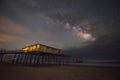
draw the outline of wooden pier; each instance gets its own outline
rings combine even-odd
[[[0,64],[15,64],[20,65],[33,66],[48,65],[63,65],[69,63],[79,62],[80,60],[80,58],[79,57],[75,57],[68,55],[63,54],[61,49],[55,48],[41,44],[37,44],[39,43],[31,45],[30,45],[23,48],[21,49],[23,50],[0,50]]]
[[[29,52],[15,51],[3,51],[5,52],[0,52],[0,64],[8,64],[21,65],[30,66],[34,66],[49,65],[63,65],[65,64],[74,62],[79,59],[80,60],[78,57],[73,57],[68,55],[60,54],[56,54],[46,53],[38,51]]]

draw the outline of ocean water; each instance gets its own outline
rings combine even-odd
[[[103,67],[120,67],[120,64],[116,63],[67,63],[68,65],[75,66],[90,66]]]

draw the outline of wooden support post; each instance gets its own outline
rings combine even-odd
[[[27,65],[28,61],[28,53],[26,56],[25,65]]]
[[[60,65],[60,56],[58,56],[58,65]]]
[[[21,54],[21,59],[20,63],[22,66],[23,62],[24,54]]]
[[[54,63],[56,66],[56,56],[54,54]]]
[[[41,63],[41,55],[39,55],[39,67]]]
[[[26,56],[26,54],[23,54],[22,63],[22,65],[24,65]]]
[[[19,54],[18,64],[20,64],[21,58],[21,54]]]
[[[35,66],[35,62],[36,58],[35,56],[37,55],[32,55],[32,66]]]
[[[49,65],[49,54],[47,54],[47,65]]]
[[[35,64],[35,55],[32,55],[32,66],[36,65]]]
[[[36,66],[38,66],[38,63],[39,55],[36,55]]]
[[[37,66],[39,66],[40,56],[41,55],[36,55],[38,56],[37,61]]]
[[[49,64],[52,64],[51,54],[50,56],[49,54]]]
[[[54,54],[54,63],[56,66],[56,56]]]
[[[39,56],[39,65],[41,65],[42,60],[42,56],[40,54]]]
[[[19,58],[19,56],[21,55],[17,54],[16,64],[18,64]]]
[[[56,60],[58,66],[59,63],[59,56],[56,56]]]
[[[63,55],[62,57],[62,62],[63,60],[62,64],[64,65],[65,63],[65,59]]]
[[[17,60],[17,55],[19,54],[15,54],[14,58],[15,56],[14,64],[16,64]]]
[[[53,64],[55,64],[55,59],[53,54],[52,56]]]
[[[30,61],[29,66],[32,66],[32,58],[33,60],[32,56],[34,55],[30,55]]]
[[[46,64],[47,60],[47,55],[44,55],[44,64]]]
[[[59,65],[61,65],[61,56],[59,56]]]
[[[48,53],[46,56],[46,64],[48,65],[49,64],[48,61]]]
[[[44,64],[44,57],[45,56],[41,55],[41,64]]]
[[[57,66],[57,54],[55,57],[55,63]]]
[[[19,64],[23,65],[22,64],[23,54],[20,54],[20,59]]]
[[[60,65],[62,65],[63,60],[61,55],[60,57]]]
[[[20,64],[24,65],[24,61],[26,54],[23,54],[22,63]]]
[[[50,66],[50,55],[48,53],[48,63]]]
[[[25,64],[27,67],[28,63],[28,59],[29,55],[27,53],[26,64]]]
[[[4,63],[2,62],[4,54],[0,54],[0,64]]]
[[[0,54],[0,63],[1,65],[2,54]]]
[[[26,60],[27,54],[24,54],[23,65],[25,65],[26,64]]]
[[[48,64],[48,54],[46,54],[45,57],[45,64]]]
[[[30,57],[31,55],[29,53],[27,61],[27,66],[31,65],[30,64]]]
[[[14,54],[14,57],[12,61],[12,64],[15,64],[16,58],[16,54]]]
[[[59,63],[59,56],[55,57],[57,58],[57,66]]]
[[[21,54],[19,54],[19,58],[18,63],[19,65],[21,61]]]
[[[37,56],[38,55],[35,55],[34,60],[34,66],[36,66]]]
[[[0,63],[1,65],[2,54],[0,52]]]
[[[19,56],[18,55],[18,60],[17,64],[21,63],[20,62],[20,56],[22,55],[18,54]]]
[[[44,55],[44,66],[46,63],[46,55]]]
[[[55,56],[51,55],[51,64],[54,64],[54,57]]]

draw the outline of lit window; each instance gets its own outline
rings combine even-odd
[[[41,48],[40,47],[39,43],[37,46],[37,49]]]
[[[33,46],[33,50],[37,49],[36,48],[36,46]]]

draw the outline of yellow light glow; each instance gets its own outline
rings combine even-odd
[[[44,52],[44,53],[48,53],[59,54],[60,52],[60,50],[49,47],[42,45],[38,44],[34,44],[36,45],[29,46],[22,49],[24,52],[39,51]]]
[[[32,51],[32,47],[29,47],[29,51]]]
[[[37,46],[37,49],[41,48],[40,47],[39,43]]]
[[[36,50],[36,46],[33,46],[33,50]]]
[[[23,51],[26,52],[30,49],[28,48],[24,48]]]

